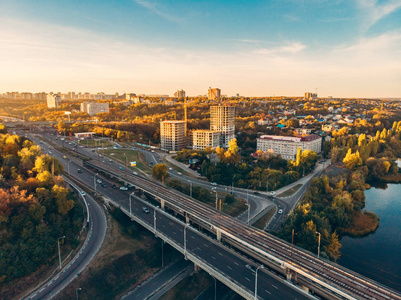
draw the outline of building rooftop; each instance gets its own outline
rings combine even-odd
[[[267,135],[263,135],[259,138],[261,139],[272,140],[278,141],[293,142],[307,142],[322,138],[320,136],[313,134],[310,135],[302,137],[297,137],[283,136]]]

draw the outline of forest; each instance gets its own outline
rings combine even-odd
[[[57,258],[57,241],[59,237],[66,236],[60,242],[69,248],[76,247],[78,242],[77,237],[82,225],[83,212],[82,205],[78,203],[75,196],[67,189],[66,184],[61,176],[63,169],[62,165],[55,158],[42,154],[41,148],[25,137],[7,133],[7,129],[0,123],[0,138],[0,286],[5,286],[14,280],[19,279],[34,272],[44,265],[52,264]]]

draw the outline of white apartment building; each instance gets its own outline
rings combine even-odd
[[[50,108],[54,108],[58,109],[61,105],[61,99],[60,95],[51,93],[49,94],[47,94],[47,107]]]
[[[192,131],[192,149],[195,150],[203,150],[207,147],[211,147],[211,148],[215,149],[219,146],[220,142],[220,132],[216,131],[208,130],[196,130]]]
[[[235,107],[231,106],[210,106],[210,130],[217,131],[221,133],[220,145],[225,148],[229,148],[229,141],[235,138]]]
[[[304,150],[310,150],[319,153],[321,152],[322,142],[322,138],[317,135],[314,134],[303,137],[292,137],[284,136],[264,135],[257,139],[257,150],[262,150],[264,153],[271,149],[273,150],[275,155],[280,154],[282,158],[287,159],[295,160],[296,158],[298,148],[300,147]]]
[[[183,90],[178,90],[174,93],[174,97],[179,98],[185,98],[186,94],[187,93]]]
[[[99,113],[109,113],[109,104],[107,103],[89,102],[84,102],[82,103],[81,104],[81,111],[87,113],[91,116],[95,115]]]
[[[166,150],[173,151],[178,151],[182,150],[185,146],[185,121],[179,121],[176,120],[172,121],[162,121],[160,124],[160,132],[161,148]]]

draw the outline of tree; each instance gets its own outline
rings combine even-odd
[[[1,123],[0,124],[0,133],[2,134],[6,134],[7,133],[7,129],[5,125]]]
[[[155,179],[159,180],[163,180],[167,177],[168,173],[168,169],[166,165],[164,164],[156,164],[152,169],[152,175]]]
[[[343,160],[343,161],[345,165],[348,169],[353,170],[357,167],[362,165],[362,159],[360,158],[359,151],[356,151],[356,153],[352,153],[352,149],[349,149],[346,155]]]
[[[295,166],[298,167],[300,166],[301,159],[302,149],[301,147],[298,147],[297,151],[296,162],[295,161]]]
[[[330,235],[329,244],[330,245],[326,246],[326,254],[327,252],[330,256],[334,258],[334,261],[336,261],[340,258],[341,254],[340,250],[339,250],[342,246],[339,241],[339,237],[336,231]]]

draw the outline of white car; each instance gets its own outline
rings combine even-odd
[[[282,208],[281,210],[280,208],[278,211],[279,214],[282,214],[283,212]]]
[[[133,175],[138,175],[138,173],[137,172],[133,172]]]
[[[211,185],[216,186],[218,184],[216,182],[212,182]]]
[[[121,186],[120,189],[121,190],[127,191],[129,189],[127,187],[123,186]]]
[[[182,175],[182,173],[180,172],[176,173],[179,175]]]
[[[83,197],[84,196],[87,194],[83,191],[80,191],[80,193]]]

